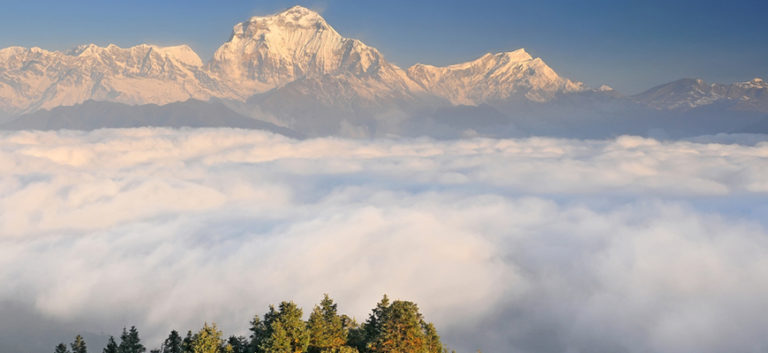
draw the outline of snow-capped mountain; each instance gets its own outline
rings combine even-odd
[[[420,91],[420,87],[410,80],[402,69],[386,61],[379,51],[357,40],[343,37],[317,13],[300,6],[296,6],[272,16],[254,17],[235,26],[230,40],[217,50],[207,68],[222,81],[237,89],[242,96],[248,96],[284,86],[289,83],[302,79],[318,80],[325,76],[335,77],[340,76],[347,77],[352,90],[361,97],[373,99],[380,95],[390,95],[394,92]]]
[[[16,114],[77,104],[89,100],[118,102],[129,104],[164,104],[191,99],[207,100],[213,98],[238,101],[273,90],[288,90],[293,99],[297,95],[313,95],[312,99],[330,105],[353,106],[388,106],[392,102],[443,99],[455,104],[477,104],[520,96],[535,102],[547,101],[556,94],[584,90],[583,85],[560,77],[539,58],[533,58],[523,50],[493,55],[489,54],[475,61],[444,67],[437,67],[419,64],[405,70],[387,61],[379,51],[358,40],[343,37],[317,13],[298,5],[277,14],[253,17],[234,26],[231,38],[218,49],[207,64],[188,46],[161,47],[144,44],[125,49],[112,45],[101,47],[92,44],[78,47],[68,52],[60,52],[14,47],[0,50],[0,110]],[[281,95],[271,92],[273,102]]]
[[[700,80],[678,80],[627,99],[607,86],[594,89],[559,75],[540,58],[535,58],[522,49],[509,52],[486,54],[476,60],[443,67],[419,64],[405,70],[386,60],[382,53],[360,41],[342,36],[318,14],[298,5],[273,15],[253,17],[234,26],[231,36],[206,63],[187,45],[164,47],[145,44],[131,47],[84,45],[64,53],[36,48],[13,47],[0,50],[0,122],[35,117],[38,125],[59,126],[67,121],[51,120],[66,115],[81,125],[106,126],[95,122],[102,105],[81,103],[88,101],[119,103],[124,105],[104,111],[106,125],[125,126],[116,121],[118,112],[137,124],[148,123],[135,117],[148,111],[185,116],[184,123],[205,124],[189,117],[190,105],[180,105],[164,110],[141,106],[194,100],[218,102],[240,114],[290,129],[308,136],[333,135],[357,136],[406,135],[456,136],[521,133],[595,137],[652,131],[672,131],[681,136],[689,132],[691,124],[702,127],[695,133],[729,131],[762,121],[768,109],[768,84],[760,79],[732,84],[707,84]],[[52,114],[31,115],[38,110],[50,110]],[[30,126],[20,121],[5,126]],[[743,117],[723,121],[724,115]],[[702,109],[709,106],[704,124]],[[65,105],[74,109],[52,110]],[[172,126],[177,123],[169,120],[162,124]],[[72,118],[83,113],[88,119]],[[209,124],[218,127],[224,119]]]
[[[730,84],[712,83],[707,83],[700,79],[682,79],[652,88],[645,92],[633,97],[637,101],[656,109],[667,110],[683,110],[706,106],[716,103],[729,104],[738,109],[768,112],[768,83],[759,77],[746,82],[738,82]]]
[[[131,104],[164,104],[191,99],[207,100],[213,97],[232,95],[231,89],[210,77],[202,69],[203,62],[192,49],[185,45],[170,47],[161,47],[144,44],[125,49],[112,45],[101,47],[92,44],[80,46],[68,52],[49,51],[38,48],[28,48],[13,47],[0,50],[0,109],[18,113],[78,104],[87,100],[110,101]]]
[[[534,58],[521,48],[515,51],[495,54],[488,53],[474,61],[442,67],[420,64],[408,68],[408,75],[427,91],[444,98],[454,104],[469,105],[501,101],[511,98],[524,98],[536,102],[547,102],[558,94],[578,92],[587,90],[581,82],[575,82],[561,77],[540,58]]]

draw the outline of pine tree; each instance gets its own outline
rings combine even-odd
[[[172,330],[169,335],[165,340],[161,348],[160,353],[182,353],[182,338],[176,330]]]
[[[352,332],[352,336],[350,340],[354,342],[354,346],[361,352],[369,352],[371,343],[381,335],[383,323],[387,320],[390,309],[390,302],[388,297],[385,293],[381,300],[372,311],[367,321],[363,325],[360,332]]]
[[[118,353],[143,353],[147,350],[141,343],[139,336],[138,331],[135,326],[131,326],[130,330],[123,329],[121,336],[121,341],[118,347]]]
[[[390,306],[388,298],[385,296],[373,311],[364,327],[366,346],[361,351],[372,353],[387,353],[391,352],[406,353],[443,353],[444,348],[433,325],[424,321],[415,303],[407,301],[394,301]]]
[[[70,353],[67,347],[64,343],[59,343],[55,348],[54,353]]]
[[[190,329],[187,333],[186,337],[182,340],[181,348],[183,353],[192,353],[192,344],[194,340],[194,337]]]
[[[87,349],[86,344],[82,336],[78,334],[75,338],[75,339],[71,345],[72,353],[87,353]]]
[[[118,345],[117,345],[113,336],[110,336],[107,344],[103,351],[103,353],[119,353]]]
[[[354,347],[355,351],[364,352],[366,351],[366,347],[368,342],[365,329],[365,325],[359,327],[353,327],[349,329],[347,345],[351,347]]]
[[[424,323],[422,324],[425,337],[425,351],[428,353],[442,353],[447,350],[445,346],[442,343],[436,329],[432,323]]]
[[[260,347],[266,336],[266,326],[262,320],[261,320],[257,314],[250,322],[251,326],[248,331],[251,331],[249,344],[248,351],[250,353],[261,353]]]
[[[347,331],[342,320],[337,311],[337,305],[326,293],[319,306],[315,306],[309,318],[308,325],[310,337],[310,341],[308,351],[312,353],[330,352],[347,343]]]
[[[248,353],[248,349],[249,345],[248,341],[245,337],[241,336],[231,336],[227,339],[225,347],[231,347],[231,353]]]
[[[257,353],[297,353],[306,352],[309,342],[309,333],[307,329],[306,324],[302,319],[302,310],[295,303],[283,301],[279,306],[279,311],[275,312],[272,306],[270,312],[265,315],[264,324],[268,328],[265,332],[266,336],[258,346]]]
[[[222,332],[218,330],[215,323],[213,323],[209,326],[206,322],[201,330],[196,334],[192,343],[192,353],[220,353],[222,344],[221,339]]]
[[[267,339],[271,336],[272,332],[271,326],[279,314],[275,309],[273,305],[270,304],[268,312],[264,314],[264,319],[260,320],[257,314],[251,322],[251,327],[248,329],[251,331],[249,353],[264,353],[262,348],[266,343]]]
[[[287,332],[280,321],[274,321],[271,326],[271,333],[270,337],[266,339],[261,348],[264,353],[292,353],[291,341],[289,337]]]

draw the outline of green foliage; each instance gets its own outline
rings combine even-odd
[[[218,330],[215,323],[213,323],[209,326],[206,322],[203,328],[195,335],[191,346],[193,353],[221,353],[222,342],[221,335],[222,337],[222,332]]]
[[[385,294],[382,299],[373,310],[363,327],[364,335],[363,341],[364,345],[357,348],[362,351],[368,351],[370,342],[372,342],[383,335],[383,323],[388,320],[390,303],[387,295]]]
[[[270,307],[270,312],[265,314],[266,336],[258,345],[260,352],[267,353],[297,353],[306,352],[309,344],[309,333],[307,329],[306,324],[302,319],[302,311],[295,303],[283,301],[279,306],[279,311],[275,312],[274,307]]]
[[[347,339],[347,345],[354,348],[357,351],[361,352],[365,352],[367,344],[367,337],[366,332],[364,327],[351,327],[349,331]]]
[[[422,324],[425,337],[425,348],[426,352],[431,353],[440,353],[447,352],[446,347],[442,343],[436,329],[432,323],[425,323],[422,319]]]
[[[103,350],[103,353],[118,353],[118,346],[113,336],[109,336],[108,342],[106,346]]]
[[[230,336],[227,340],[224,348],[224,352],[229,353],[248,353],[249,344],[248,340],[244,337],[240,336]]]
[[[425,321],[415,303],[397,300],[393,302],[385,295],[372,311],[365,323],[359,325],[349,316],[339,314],[337,305],[326,293],[319,304],[314,307],[307,321],[302,320],[303,312],[293,301],[282,301],[277,309],[272,304],[262,318],[256,316],[250,321],[250,338],[231,336],[226,340],[222,340],[222,332],[213,324],[205,323],[203,328],[195,335],[190,330],[183,339],[174,329],[158,349],[152,349],[151,353],[427,353],[447,353],[433,324]],[[112,335],[102,353],[143,353],[147,350],[141,343],[138,331],[133,325],[129,330],[124,327],[118,345]],[[57,345],[53,353],[87,353],[85,341],[79,334],[71,345],[72,351],[63,343]]]
[[[169,335],[165,340],[160,350],[160,353],[182,353],[182,338],[176,330],[172,330]]]
[[[292,352],[291,341],[286,330],[280,321],[275,321],[270,325],[271,333],[269,337],[265,340],[261,346],[261,350],[265,353],[288,353]]]
[[[143,353],[147,350],[145,348],[141,343],[138,331],[135,326],[131,326],[130,330],[123,329],[121,336],[121,341],[118,347],[118,353]]]
[[[181,347],[183,353],[192,353],[192,344],[194,340],[194,337],[191,331],[188,331],[186,336],[182,341]]]
[[[264,319],[262,320],[256,315],[251,322],[251,327],[248,329],[251,331],[249,353],[264,353],[263,348],[270,337],[272,333],[272,328],[271,326],[278,314],[273,305],[270,304],[268,312],[264,314]]]
[[[337,305],[326,293],[319,306],[315,306],[308,320],[308,326],[310,338],[308,350],[311,353],[329,352],[346,344],[348,333],[341,316],[337,314]]]
[[[379,322],[379,329],[378,334],[370,341],[368,346],[371,352],[378,353],[396,352],[409,353],[420,353],[425,345],[425,339],[421,324],[421,319],[418,309],[414,303],[403,301],[395,301],[388,309],[384,319]]]
[[[78,334],[75,338],[75,339],[71,345],[72,353],[87,353],[87,349],[86,344],[82,336]]]
[[[390,304],[386,294],[381,301],[375,308],[364,326],[364,336],[365,344],[363,349],[360,341],[356,342],[359,349],[369,353],[388,353],[392,352],[405,353],[443,353],[444,349],[434,325],[425,322],[415,303],[407,301],[395,301]]]
[[[56,347],[55,346],[54,353],[70,353],[67,347],[64,343],[59,343]]]
[[[350,346],[341,346],[331,350],[327,350],[322,352],[323,353],[357,353],[359,352],[357,348]]]

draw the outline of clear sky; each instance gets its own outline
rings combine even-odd
[[[60,50],[84,43],[108,44],[113,43],[124,47],[146,42],[163,45],[187,43],[206,61],[218,46],[227,39],[234,24],[254,15],[269,14],[297,4],[317,10],[343,35],[360,39],[377,48],[391,61],[404,67],[420,62],[441,65],[470,60],[488,52],[505,51],[525,47],[532,55],[541,57],[560,74],[596,87],[605,82],[624,93],[636,93],[653,86],[683,77],[698,77],[715,82],[728,82],[768,76],[768,0],[699,1],[679,0],[610,0],[507,1],[487,0],[463,1],[436,0],[418,1],[318,0],[304,1],[264,0],[260,1],[210,0],[137,0],[131,1],[99,0],[3,0],[0,16],[0,47],[15,45]]]

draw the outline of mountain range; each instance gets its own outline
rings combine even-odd
[[[709,84],[697,79],[683,79],[659,86],[635,96],[624,96],[606,86],[594,89],[559,75],[540,58],[533,57],[523,49],[495,54],[489,53],[469,62],[442,67],[420,64],[404,69],[388,61],[377,49],[339,34],[319,14],[299,5],[273,15],[253,17],[234,26],[231,36],[206,63],[187,45],[164,47],[144,44],[133,47],[83,45],[66,52],[16,47],[0,49],[0,122],[7,121],[0,128],[13,129],[65,128],[80,129],[135,126],[224,126],[259,128],[300,136],[354,136],[427,135],[441,137],[485,135],[512,136],[531,134],[589,137],[623,134],[660,134],[671,137],[705,133],[738,132],[768,125],[768,84],[761,79],[731,84]]]

